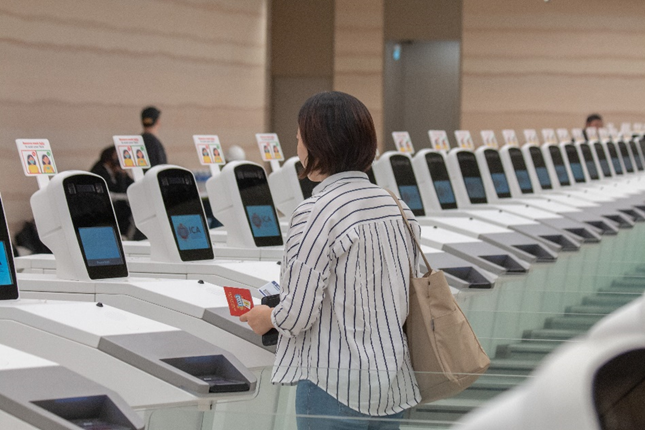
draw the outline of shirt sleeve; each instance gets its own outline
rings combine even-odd
[[[286,243],[281,272],[281,291],[280,304],[273,309],[271,316],[272,323],[281,335],[288,337],[295,337],[301,332],[310,328],[319,317],[321,306],[329,276],[330,248],[323,230],[315,228],[316,222],[312,220],[311,204],[304,201],[293,215]]]

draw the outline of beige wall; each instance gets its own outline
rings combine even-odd
[[[645,107],[642,90],[645,86],[645,10],[642,0],[553,0],[548,3],[541,1],[492,0],[464,0],[463,15],[462,94],[462,127],[476,132],[477,139],[481,129],[490,128],[496,130],[513,127],[520,133],[522,128],[565,127],[582,127],[587,114],[597,111],[605,116],[605,122],[637,121],[642,122],[645,118]]]
[[[334,76],[333,85],[334,90],[347,92],[355,96],[363,102],[370,111],[373,117],[380,145],[382,148],[383,112],[383,100],[384,0],[335,0]]]
[[[140,132],[139,115],[141,108],[149,104],[157,105],[162,111],[159,136],[166,148],[170,162],[193,169],[199,167],[192,141],[192,134],[218,134],[224,147],[236,144],[246,148],[251,159],[259,159],[253,133],[265,131],[267,106],[267,0],[112,0],[108,2],[73,0],[2,1],[0,8],[0,186],[9,220],[15,230],[17,221],[31,217],[28,198],[36,189],[36,181],[23,176],[14,142],[16,138],[50,138],[59,170],[89,169],[105,146],[110,145],[112,134],[134,134]]]

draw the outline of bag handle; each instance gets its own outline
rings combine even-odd
[[[418,251],[422,258],[427,268],[429,273],[432,273],[432,269],[433,270],[423,252],[421,252],[421,247],[411,226],[405,214],[398,197],[390,190],[386,189],[386,190],[392,197],[396,203],[399,209],[403,219],[412,238],[417,247]]]

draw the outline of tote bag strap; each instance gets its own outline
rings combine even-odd
[[[391,191],[386,189],[386,190],[392,197],[397,205],[399,209],[403,219],[412,238],[417,247],[417,249],[423,260],[428,270],[428,273],[432,273],[432,269],[428,261],[423,252],[421,252],[421,247],[411,226],[405,214],[398,197]]]

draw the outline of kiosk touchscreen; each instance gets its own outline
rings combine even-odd
[[[136,182],[128,188],[128,196],[136,225],[146,236],[150,242],[152,259],[161,262],[176,262],[214,259],[214,255],[204,211],[193,174],[189,170],[174,166],[156,166],[149,170],[142,180]]]
[[[46,188],[36,192],[31,199],[34,216],[41,240],[60,258],[56,265],[60,278],[91,280],[129,276],[120,239],[120,234],[105,180],[99,176],[94,174],[72,175],[56,175]],[[70,249],[78,251],[83,258],[73,259]],[[54,216],[62,213],[70,214],[64,217]]]
[[[31,424],[34,428],[64,430],[84,429],[109,430],[144,430],[143,420],[134,412],[118,394],[58,364],[0,344],[0,411],[10,414],[22,422]],[[17,428],[13,426],[2,429],[13,430]]]
[[[2,218],[2,225],[0,225],[0,300],[9,300],[18,299],[19,295],[17,281],[14,275],[16,273],[14,265],[12,250],[11,241],[6,223],[6,219],[1,198],[0,199],[0,210]]]
[[[487,268],[486,264],[493,263],[506,269],[506,273],[524,273],[528,268],[528,263],[535,261],[537,257],[512,246],[505,240],[510,239],[523,241],[525,237],[518,237],[515,232],[458,214],[450,216],[441,212],[434,212],[429,216],[416,216],[422,227],[421,242],[458,256],[480,267]],[[424,190],[432,185],[427,180],[417,184],[414,170],[410,156],[390,151],[383,154],[379,160],[374,163],[374,171],[380,186],[395,191],[410,207],[410,203],[425,214]],[[449,183],[444,182],[440,185],[444,202],[451,200],[452,189]],[[406,186],[413,187],[416,193],[405,192]],[[424,156],[422,151],[416,155],[415,160]],[[450,207],[453,203],[447,203]]]
[[[264,169],[255,163],[238,162],[229,163],[224,167],[219,175],[213,177],[207,181],[206,186],[214,216],[223,223],[227,233],[227,242],[229,246],[246,247],[250,248],[254,247],[283,246],[283,239],[276,211]],[[232,192],[228,190],[239,190],[239,192]]]
[[[600,172],[592,151],[588,143],[584,142],[579,142],[575,144],[579,151],[582,156],[587,175],[591,181],[595,181],[600,180]]]
[[[645,170],[645,166],[643,164],[643,160],[641,156],[640,152],[634,139],[632,139],[628,141],[628,143],[629,149],[631,153],[635,163],[638,171],[643,171]]]

